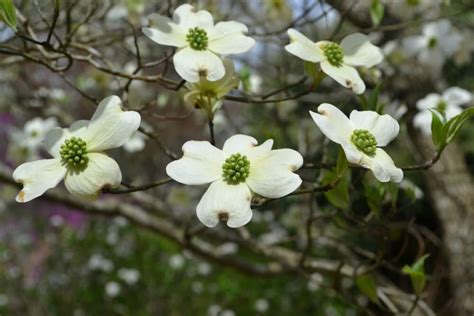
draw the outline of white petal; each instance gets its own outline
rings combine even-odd
[[[171,162],[167,165],[166,170],[168,176],[181,183],[191,185],[199,185],[209,183],[221,178],[222,174],[222,168],[225,158],[224,153],[206,141],[188,141],[182,146],[183,153],[183,157],[177,160]]]
[[[429,40],[425,37],[416,35],[418,36],[413,36],[403,39],[402,44],[403,49],[405,53],[409,56],[413,56],[417,54],[421,51],[425,49],[427,49],[428,41]]]
[[[100,151],[120,147],[136,132],[140,124],[141,119],[139,114],[134,111],[122,111],[120,98],[116,96],[110,96],[101,101],[96,110],[91,120],[87,129],[87,135],[85,140],[87,143],[87,149],[90,151]]]
[[[119,167],[115,160],[102,153],[89,153],[88,155],[89,161],[87,167],[81,171],[68,170],[65,180],[65,184],[68,191],[72,194],[89,198],[93,198],[97,197],[102,189],[106,187],[114,188],[119,186],[122,179],[122,175]]]
[[[201,51],[195,50],[189,47],[187,47],[180,50],[174,55],[173,60],[176,71],[184,80],[191,82],[198,82],[201,76],[210,81],[215,81],[221,79],[225,74],[225,68],[221,59],[215,54],[209,51]]]
[[[214,28],[210,29],[208,33],[209,42],[209,50],[210,50],[218,54],[228,55],[229,54],[237,54],[245,52],[254,46],[255,42],[253,38],[244,35],[244,33],[248,31],[247,27],[241,23],[233,21],[229,21],[227,22],[220,22],[215,25]]]
[[[324,72],[335,80],[340,84],[345,87],[350,88],[354,93],[358,94],[362,94],[365,90],[365,84],[362,80],[355,68],[344,64],[339,67],[333,67],[329,62],[325,61],[321,63],[321,68]]]
[[[156,14],[152,14],[148,17],[152,25],[149,27],[143,27],[142,30],[145,35],[152,40],[157,43],[163,45],[181,47],[188,45],[186,38],[187,30],[181,26],[174,23],[167,17]]]
[[[341,46],[344,52],[344,63],[351,66],[360,66],[371,67],[375,65],[380,63],[383,59],[383,54],[381,49],[371,43],[366,35],[360,33],[356,33],[348,36],[343,39],[341,43]]]
[[[241,134],[237,134],[232,136],[226,140],[223,146],[223,150],[226,154],[231,155],[235,153],[242,153],[248,150],[257,146],[258,142],[256,139],[250,136],[245,135]]]
[[[350,121],[345,114],[336,107],[332,105],[327,103],[322,103],[318,108],[318,113],[310,111],[310,115],[321,130],[323,134],[327,137],[332,141],[339,144],[347,143],[348,142],[353,131],[352,125]]]
[[[348,142],[341,144],[342,147],[344,151],[346,158],[350,163],[357,164],[361,164],[364,158],[365,154],[358,150],[354,145],[352,142],[348,141]]]
[[[271,151],[257,160],[251,161],[249,176],[246,181],[252,191],[264,197],[271,198],[277,198],[282,197],[294,191],[301,185],[302,181],[300,176],[292,172],[302,167],[303,162],[303,158],[297,151],[290,149],[281,149]]]
[[[448,120],[449,120],[455,116],[456,116],[462,112],[464,110],[460,107],[458,106],[451,106],[447,108],[445,112],[446,118]]]
[[[66,168],[62,166],[59,159],[47,159],[35,161],[25,163],[16,168],[13,174],[13,179],[17,182],[23,184],[23,189],[18,194],[16,198],[16,202],[27,202],[42,195],[47,190],[56,186],[64,177],[66,173]]]
[[[448,20],[442,20],[438,21],[425,24],[423,28],[423,33],[426,37],[430,38],[434,37],[437,38],[444,37],[450,31],[451,27],[451,22]]]
[[[426,110],[425,110],[416,114],[413,120],[413,125],[418,128],[422,131],[424,135],[431,135],[431,127],[432,115],[430,111]]]
[[[439,48],[443,51],[446,56],[450,56],[459,50],[462,43],[465,40],[461,34],[453,31],[448,35],[438,39],[442,41],[439,46]]]
[[[325,60],[323,52],[319,46],[315,43],[310,40],[305,36],[299,32],[293,29],[289,29],[287,32],[290,39],[290,44],[286,45],[285,48],[288,52],[304,60],[316,63]]]
[[[432,108],[435,108],[439,103],[442,100],[440,95],[435,93],[431,93],[424,97],[424,98],[417,101],[416,105],[419,111],[420,110],[424,110]]]
[[[423,64],[427,66],[436,72],[440,71],[444,63],[446,58],[441,50],[434,48],[436,49],[423,49],[418,56],[418,61]]]
[[[45,147],[49,154],[57,159],[60,155],[60,146],[68,139],[74,136],[84,139],[86,134],[87,128],[89,121],[85,120],[80,120],[73,123],[70,127],[66,129],[60,128],[53,128],[46,134],[44,142]]]
[[[451,87],[446,90],[443,94],[443,99],[450,105],[458,106],[461,105],[465,104],[471,101],[472,98],[472,94],[468,91],[465,90],[458,87]]]
[[[208,11],[202,10],[195,12],[193,6],[187,4],[183,4],[176,9],[173,14],[173,21],[186,30],[190,28],[198,27],[207,30],[213,27],[214,23],[212,15]]]
[[[251,203],[251,192],[247,185],[243,183],[236,185],[229,185],[221,180],[213,182],[202,197],[197,207],[197,215],[200,221],[205,225],[209,227],[213,227],[216,226],[221,218],[228,218],[227,223],[228,226],[234,228],[242,226],[248,223],[251,219],[252,215],[252,211],[250,207]]]
[[[399,131],[399,125],[397,121],[388,114],[380,115],[376,112],[372,111],[361,111],[353,110],[350,115],[350,119],[355,129],[363,129],[367,130],[373,134],[377,141],[377,146],[385,146],[398,135]]]
[[[382,182],[386,182],[390,181],[398,183],[402,181],[403,177],[403,170],[396,167],[392,159],[383,149],[377,148],[375,157],[369,157],[365,155],[366,159],[362,165],[367,168],[371,169],[374,175],[378,180]]]

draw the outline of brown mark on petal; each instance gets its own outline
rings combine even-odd
[[[207,77],[208,72],[207,69],[202,69],[202,68],[198,70],[198,73],[200,77]]]
[[[218,213],[218,217],[220,221],[227,221],[229,218],[229,214],[225,212],[220,212],[222,213]]]
[[[18,199],[20,202],[24,202],[25,198],[25,193],[24,191],[20,191],[18,194]]]

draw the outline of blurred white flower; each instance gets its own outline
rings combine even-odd
[[[47,119],[35,118],[25,123],[23,130],[12,130],[10,133],[10,140],[12,145],[27,150],[27,160],[39,159],[39,151],[42,147],[42,143],[48,131],[49,131],[58,125],[56,118],[52,117]]]
[[[123,281],[129,285],[133,285],[137,283],[140,278],[140,273],[138,270],[134,269],[132,269],[122,268],[118,270],[118,277],[123,280]]]
[[[310,279],[307,284],[307,289],[312,292],[313,292],[319,289],[324,280],[323,276],[319,273],[313,273],[312,275],[311,273]]]
[[[219,55],[239,54],[247,51],[255,45],[255,40],[243,34],[249,31],[244,24],[234,21],[214,23],[213,17],[208,11],[202,10],[195,12],[193,6],[184,3],[174,11],[172,20],[167,17],[154,14],[149,16],[151,27],[142,28],[143,33],[157,44],[179,47],[173,58],[173,63],[178,74],[188,82],[198,82],[202,76],[210,81],[220,80],[224,75],[226,70]]]
[[[179,254],[175,254],[169,258],[169,264],[172,269],[178,270],[184,267],[185,261],[184,257],[183,256]]]
[[[121,287],[119,283],[112,281],[110,281],[106,283],[105,289],[107,296],[113,298],[119,295],[121,291]]]
[[[88,269],[92,271],[97,271],[110,272],[113,268],[113,263],[109,260],[104,257],[100,254],[95,254],[90,257],[88,262],[87,265]]]
[[[267,311],[269,307],[269,301],[263,298],[259,298],[255,303],[255,310],[260,313],[263,313]]]
[[[362,94],[366,88],[364,83],[355,67],[362,67],[370,68],[382,62],[383,58],[383,54],[381,49],[371,43],[366,35],[359,33],[352,34],[344,38],[340,44],[328,41],[313,42],[302,34],[294,29],[288,29],[288,35],[290,38],[290,43],[284,47],[288,52],[304,60],[314,63],[320,63],[321,70],[343,86],[350,89],[357,94]]]
[[[417,109],[420,111],[414,116],[413,125],[421,130],[426,135],[431,135],[431,127],[432,115],[430,109],[435,109],[442,113],[445,117],[448,120],[461,113],[462,111],[462,105],[469,103],[472,99],[472,95],[470,92],[458,87],[452,87],[445,90],[442,95],[431,93],[416,103]]]
[[[197,269],[198,273],[205,276],[209,275],[211,273],[212,269],[210,264],[205,262],[202,262],[198,264]]]
[[[399,131],[399,124],[395,119],[388,115],[380,115],[376,112],[372,111],[361,111],[353,110],[350,115],[350,119],[341,111],[333,105],[326,103],[322,103],[318,108],[318,113],[310,111],[311,116],[320,129],[330,140],[341,145],[349,162],[356,164],[371,170],[376,178],[382,182],[401,182],[403,178],[403,171],[395,166],[394,162],[386,152],[378,147],[384,147],[398,135]]]
[[[422,34],[408,37],[403,40],[402,44],[404,49],[408,56],[416,56],[419,62],[428,66],[436,72],[439,72],[444,64],[445,60],[453,55],[459,49],[463,39],[462,34],[453,28],[449,20],[442,20],[434,22],[428,23],[423,26]]]
[[[133,153],[142,151],[145,147],[145,135],[138,131],[133,134],[132,135],[128,141],[123,145],[125,151],[130,152],[128,153]]]
[[[228,226],[234,228],[242,226],[248,223],[252,216],[251,203],[252,191],[267,198],[276,198],[284,196],[292,192],[301,185],[302,179],[294,171],[300,168],[303,163],[303,158],[299,153],[291,149],[272,150],[273,140],[268,140],[258,147],[257,140],[252,137],[238,134],[231,137],[224,143],[223,150],[218,149],[206,141],[188,141],[183,146],[183,157],[168,164],[166,168],[167,174],[176,181],[189,185],[199,185],[212,183],[197,206],[197,216],[202,223],[209,227],[214,227],[222,220],[226,220]]]
[[[58,215],[52,215],[49,220],[51,225],[55,227],[59,227],[63,225],[64,224],[64,220],[62,216]]]
[[[388,6],[389,11],[398,17],[405,20],[414,18],[414,16],[422,14],[425,19],[432,17],[438,16],[440,6],[443,1],[441,0],[399,0],[395,1],[391,0],[383,0],[384,5]]]
[[[208,316],[218,316],[221,310],[221,307],[219,305],[215,304],[214,304],[210,306],[209,305],[208,312]]]
[[[235,316],[235,312],[231,310],[227,309],[226,310],[222,310],[222,313],[221,311],[220,316]]]
[[[90,121],[84,120],[77,121],[67,129],[55,128],[46,133],[44,145],[53,159],[45,159],[25,163],[16,168],[13,174],[14,181],[23,184],[23,188],[16,197],[17,202],[27,202],[42,195],[45,191],[56,186],[64,178],[66,187],[71,194],[88,198],[97,198],[103,187],[116,187],[120,185],[122,178],[121,172],[117,163],[102,151],[119,147],[123,145],[138,128],[140,123],[140,115],[133,111],[122,111],[120,99],[115,95],[102,100]]]
[[[216,255],[222,256],[234,254],[238,251],[239,248],[237,244],[232,242],[227,242],[218,246],[215,250]]]

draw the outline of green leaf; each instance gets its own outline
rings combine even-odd
[[[386,193],[385,186],[381,183],[377,181],[369,180],[365,179],[367,180],[363,182],[364,192],[365,197],[370,210],[374,213],[377,218],[380,216],[380,211],[385,194]]]
[[[416,295],[420,295],[423,291],[425,287],[426,283],[426,279],[424,266],[425,260],[430,256],[427,254],[418,259],[412,266],[405,265],[402,270],[403,273],[410,276],[411,282],[414,289]]]
[[[368,98],[367,103],[368,110],[375,111],[377,110],[378,102],[378,98],[380,91],[381,85],[380,83],[376,85],[376,86],[372,91]]]
[[[16,32],[17,30],[16,26],[17,26],[16,10],[14,5],[13,0],[0,0],[0,21],[2,21]]]
[[[317,65],[315,63],[307,61],[304,61],[304,68],[306,72],[310,77],[314,79],[317,77],[318,69]]]
[[[370,8],[370,14],[373,25],[376,26],[380,25],[381,22],[384,16],[384,7],[380,1],[381,0],[372,0],[372,2]]]
[[[434,144],[438,150],[445,146],[446,142],[446,138],[443,132],[443,127],[444,125],[437,111],[432,109],[430,109],[432,116],[431,129],[432,135],[432,139]]]
[[[448,121],[445,125],[443,129],[444,133],[446,136],[446,144],[448,144],[453,141],[459,132],[462,126],[470,117],[474,115],[474,108],[468,108],[459,114]]]
[[[334,181],[339,177],[341,177],[339,181],[335,187],[328,191],[324,192],[325,197],[327,198],[330,203],[336,207],[344,210],[348,209],[349,205],[350,198],[349,193],[350,173],[346,173],[346,174],[342,176],[337,174],[336,172],[331,170],[332,171],[326,171],[323,178],[322,183],[325,185],[330,183]]]
[[[361,292],[365,294],[372,302],[377,303],[379,302],[377,294],[375,281],[373,277],[368,274],[364,274],[366,275],[361,275],[357,277],[356,276],[355,283]]]
[[[338,156],[336,166],[336,172],[338,176],[342,176],[347,168],[348,168],[348,162],[345,155],[344,150],[341,148],[340,147],[338,154]]]

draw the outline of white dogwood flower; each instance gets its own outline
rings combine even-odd
[[[387,114],[381,115],[373,111],[361,111],[353,110],[348,118],[344,113],[334,106],[327,103],[322,103],[318,108],[318,113],[310,111],[311,116],[321,130],[330,140],[341,145],[349,162],[356,164],[371,170],[377,179],[382,182],[401,182],[403,178],[403,171],[395,166],[393,161],[387,153],[379,147],[385,146],[397,136],[399,132],[399,125],[397,121]]]
[[[231,60],[224,58],[225,74],[221,79],[214,81],[210,81],[205,78],[201,78],[199,82],[194,83],[188,82],[185,86],[189,91],[184,96],[184,101],[189,104],[198,108],[202,108],[208,112],[212,113],[219,109],[222,104],[224,98],[227,93],[233,89],[238,88],[240,79],[235,75],[234,66]]]
[[[255,44],[255,40],[243,34],[249,31],[244,24],[234,21],[220,22],[214,25],[213,17],[208,11],[202,10],[194,12],[193,6],[184,3],[174,11],[172,20],[167,17],[153,14],[149,18],[152,26],[141,29],[145,35],[158,44],[177,47],[177,51],[173,58],[173,63],[178,74],[187,81],[198,82],[201,76],[210,81],[219,80],[225,75],[225,68],[219,55],[239,54],[247,51]]]
[[[303,166],[303,158],[299,153],[291,149],[284,149],[272,150],[273,140],[268,140],[258,146],[257,140],[252,137],[238,134],[231,137],[225,142],[222,151],[206,141],[188,141],[183,146],[183,157],[168,164],[166,168],[167,174],[176,181],[189,185],[200,185],[211,183],[197,206],[197,216],[202,223],[210,228],[216,226],[220,220],[227,220],[227,225],[234,228],[242,226],[248,223],[252,218],[251,202],[252,192],[267,198],[277,198],[285,196],[299,187],[302,181],[300,176],[292,172]]]
[[[432,112],[428,109],[436,109],[448,120],[459,114],[463,111],[462,105],[469,103],[472,99],[472,95],[470,92],[458,87],[451,87],[444,91],[442,95],[434,93],[429,94],[425,97],[416,103],[417,107],[420,112],[415,115],[413,122],[414,126],[418,128],[426,135],[431,135],[431,130]]]
[[[365,90],[365,85],[358,72],[355,67],[363,66],[369,68],[380,63],[383,59],[383,54],[381,49],[371,43],[366,35],[359,33],[352,34],[344,38],[340,44],[328,41],[323,41],[313,42],[299,32],[293,29],[289,29],[288,34],[290,38],[290,43],[284,47],[288,52],[304,60],[314,63],[320,63],[321,70],[335,80],[344,87],[349,88],[356,94],[362,94]]]
[[[37,117],[25,123],[23,130],[13,130],[10,134],[12,145],[26,151],[28,161],[29,160],[38,159],[39,155],[39,151],[43,140],[47,132],[58,125],[57,119],[53,117],[44,119]]]
[[[403,47],[406,53],[410,56],[416,56],[419,62],[428,66],[435,71],[439,71],[447,58],[451,57],[460,47],[463,38],[462,34],[453,28],[451,22],[448,20],[441,20],[434,22],[428,23],[423,26],[422,33],[421,35],[410,36],[403,40]]]
[[[47,190],[54,187],[64,178],[67,190],[72,194],[89,198],[97,197],[103,187],[116,187],[120,185],[122,177],[120,169],[117,163],[102,151],[122,146],[138,128],[140,123],[140,115],[133,111],[121,111],[121,100],[116,96],[111,96],[101,101],[90,121],[84,120],[76,121],[68,129],[55,128],[49,131],[46,135],[44,143],[47,150],[54,158],[34,161],[25,163],[16,168],[13,174],[13,179],[17,182],[23,184],[23,188],[16,197],[17,202],[27,202],[41,195]]]

